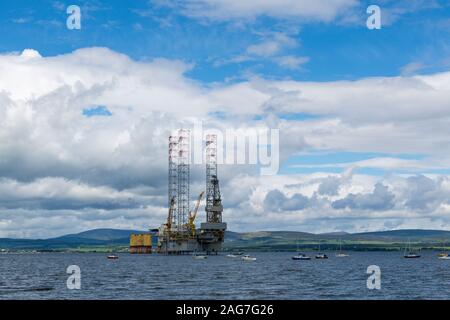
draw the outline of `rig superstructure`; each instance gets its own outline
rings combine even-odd
[[[167,221],[159,228],[158,237],[158,252],[164,254],[187,254],[195,252],[203,252],[207,254],[216,254],[221,250],[227,225],[222,220],[223,209],[217,170],[217,136],[211,134],[206,136],[206,191],[202,191],[199,195],[193,211],[189,211],[190,195],[190,131],[185,129],[179,129],[176,135],[169,136],[169,150],[168,195],[168,214]],[[206,221],[201,223],[200,228],[196,229],[195,222],[202,199],[206,193]]]

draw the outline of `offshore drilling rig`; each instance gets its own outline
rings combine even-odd
[[[169,207],[167,221],[158,230],[158,252],[164,254],[188,254],[194,252],[204,252],[208,254],[216,254],[221,250],[227,225],[222,220],[223,208],[221,198],[217,169],[217,135],[206,135],[206,192],[201,192],[193,210],[189,211],[190,191],[190,131],[185,129],[179,129],[176,135],[169,136],[168,209]],[[206,193],[206,221],[201,223],[200,228],[196,229],[195,221],[202,199]]]

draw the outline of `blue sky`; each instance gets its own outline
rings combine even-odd
[[[314,1],[314,5],[305,0],[178,0],[106,1],[19,0],[12,2],[0,1],[0,153],[0,236],[45,237],[99,227],[139,229],[148,224],[156,226],[167,214],[167,136],[169,131],[201,119],[206,126],[222,129],[261,126],[279,129],[281,167],[278,175],[266,177],[255,175],[257,169],[237,166],[221,167],[221,185],[228,210],[227,218],[232,230],[292,229],[315,232],[376,230],[411,227],[448,228],[450,212],[450,111],[450,2],[442,0]],[[381,7],[382,30],[370,30],[366,27],[367,7],[373,3]],[[66,7],[77,4],[81,9],[81,30],[68,30]],[[204,187],[203,175],[193,168],[192,193]]]
[[[333,23],[320,21],[306,22],[296,19],[280,19],[264,16],[248,21],[216,21],[187,17],[174,8],[156,1],[86,1],[70,2],[47,0],[43,1],[17,0],[13,6],[3,1],[0,5],[0,31],[2,35],[0,52],[20,51],[27,47],[35,48],[45,56],[67,53],[81,47],[104,46],[126,54],[135,59],[142,60],[164,57],[170,59],[179,59],[196,65],[188,76],[205,83],[237,79],[253,74],[274,78],[319,81],[350,79],[373,76],[397,76],[408,63],[419,63],[423,65],[420,72],[434,72],[449,69],[450,9],[447,1],[437,1],[435,6],[430,5],[431,1],[377,1],[363,2],[353,10],[352,21]],[[279,55],[310,57],[299,71],[281,67],[269,57],[258,57],[237,63],[228,62],[234,58],[243,55],[249,46],[270,40],[273,32],[285,33],[297,43],[280,48]],[[386,13],[387,25],[376,31],[365,29],[365,22],[368,15],[365,10],[368,4],[379,4]],[[70,4],[78,4],[82,9],[82,31],[71,31],[65,28],[66,16],[65,9]],[[391,11],[400,12],[393,17]],[[409,5],[418,9],[408,9]]]

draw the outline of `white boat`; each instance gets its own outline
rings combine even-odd
[[[349,257],[349,254],[347,254],[343,252],[342,251],[342,241],[340,240],[339,252],[334,256],[339,257]]]
[[[293,260],[311,260],[311,257],[308,256],[304,254],[297,254],[297,255],[292,257]]]
[[[237,258],[238,256],[234,254],[228,254],[227,257],[232,258]]]
[[[299,248],[298,239],[297,242],[297,255],[293,256],[292,259],[293,260],[310,260],[312,259],[308,256],[304,254],[300,253],[299,252]]]
[[[244,255],[243,257],[242,255],[242,260],[247,261],[254,261],[257,259],[254,257],[252,257],[248,255]]]
[[[328,259],[328,256],[326,254],[322,253],[320,253],[320,241],[319,243],[319,253],[314,257],[317,259]]]
[[[404,256],[404,258],[412,259],[416,258],[420,258],[422,256],[412,251],[411,250],[411,245],[409,239],[408,240],[408,245],[405,249]]]
[[[445,251],[446,245],[444,241],[443,243],[443,247],[444,251],[438,254],[438,258],[444,260],[450,260],[450,258],[449,253]]]
[[[409,252],[409,253],[404,255],[404,258],[410,258],[408,259],[415,258],[420,258],[421,256],[413,252]]]
[[[107,259],[113,260],[116,260],[120,258],[116,255],[112,254],[110,255],[109,256],[108,254]]]
[[[192,258],[198,260],[208,259],[207,258],[207,256],[206,255],[202,255],[195,252],[193,253],[192,254]]]

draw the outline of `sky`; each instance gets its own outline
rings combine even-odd
[[[450,2],[441,0],[379,1],[338,0],[196,0],[88,1],[19,0],[12,2],[0,1],[0,237],[45,238],[97,228],[145,229],[158,227],[167,217],[167,138],[173,130],[201,121],[204,127],[221,130],[263,127],[279,130],[280,169],[275,175],[261,175],[257,165],[220,165],[219,170],[225,220],[232,231],[293,230],[309,232],[357,232],[411,228],[450,230]],[[192,204],[204,187],[204,166],[192,165],[191,196]],[[381,29],[370,29],[366,26],[368,5],[378,5],[381,10]],[[69,30],[66,24],[70,4],[80,6],[81,29]]]

